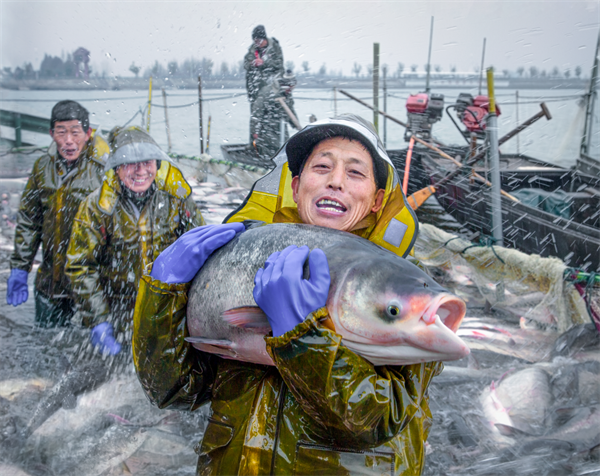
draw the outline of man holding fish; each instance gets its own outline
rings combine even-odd
[[[426,291],[436,284],[414,265],[407,264],[405,279],[414,287],[404,295],[384,289],[366,289],[359,283],[361,275],[339,277],[340,261],[382,271],[388,261],[401,260],[412,249],[418,221],[404,199],[396,172],[371,124],[352,114],[312,123],[290,139],[274,160],[278,167],[257,182],[243,204],[220,225],[201,227],[186,233],[157,258],[141,281],[134,316],[133,359],[141,382],[151,401],[160,407],[172,406],[192,410],[210,400],[212,413],[202,441],[198,446],[197,474],[420,474],[424,466],[424,447],[431,420],[427,392],[431,378],[442,370],[438,360],[458,359],[469,351],[453,334],[465,314],[464,302],[445,293]],[[251,303],[247,296],[237,299],[247,286],[246,261],[256,260],[256,251],[239,252],[255,233],[277,235],[282,227],[298,231],[296,244],[309,244],[312,224],[325,249],[283,245],[255,267]],[[198,334],[197,323],[208,319],[216,300],[233,302],[232,308],[222,307],[223,326],[230,334],[216,338]],[[230,275],[234,277],[228,289],[220,289],[218,272],[214,265],[237,251],[240,257],[229,261]],[[243,341],[249,330],[265,348],[264,359],[245,352]],[[405,318],[420,337],[408,344],[392,341],[390,336],[400,336]],[[372,293],[384,302],[379,309],[364,309]],[[202,290],[217,293],[205,303],[205,320],[202,315]],[[238,223],[245,220],[259,220],[268,224],[261,226]],[[268,324],[273,335],[261,337],[260,328]],[[308,257],[309,279],[303,278],[303,266]],[[336,245],[338,237],[349,237],[348,245]],[[354,253],[364,244],[370,254]],[[358,256],[379,256],[369,263]],[[364,314],[372,319],[365,327]],[[337,301],[345,301],[338,313]]]

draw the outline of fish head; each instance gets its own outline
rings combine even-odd
[[[395,255],[379,259],[355,262],[336,277],[337,283],[329,297],[328,306],[336,331],[340,334],[348,347],[361,346],[360,353],[364,355],[364,346],[372,346],[371,352],[384,356],[381,364],[402,364],[441,360],[457,360],[469,354],[468,346],[455,334],[466,313],[466,304],[462,299],[450,293],[415,265]],[[374,360],[380,361],[375,355]]]

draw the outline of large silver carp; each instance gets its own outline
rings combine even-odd
[[[293,224],[272,224],[251,227],[211,255],[193,281],[189,294],[187,317],[190,342],[200,350],[236,360],[274,365],[266,350],[264,337],[271,330],[267,319],[253,299],[254,276],[272,253],[293,245],[322,249],[327,256],[331,277],[327,306],[331,321],[323,323],[341,335],[343,344],[375,365],[402,365],[430,361],[443,361],[460,359],[469,353],[468,346],[455,334],[466,312],[465,301],[449,293],[415,265],[367,240],[345,232],[311,225]],[[309,270],[305,264],[305,278]]]

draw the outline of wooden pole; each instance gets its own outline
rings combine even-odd
[[[482,82],[484,63],[486,44],[486,38],[484,38],[483,41],[482,55],[481,62],[480,70],[479,83],[479,87],[478,92],[479,90],[479,95],[481,95],[482,86]]]
[[[281,105],[284,110],[296,128],[299,130],[302,128],[299,121],[293,113],[285,102],[284,98],[280,97],[276,98],[276,99]]]
[[[429,88],[430,77],[431,65],[430,60],[431,62],[431,56],[432,40],[433,34],[434,18],[432,15],[431,19],[430,34],[429,48],[427,65],[426,78],[426,85],[425,92],[429,94],[430,86]]]
[[[455,159],[438,148],[432,145],[413,135],[412,134],[411,138],[433,151],[442,157],[446,159],[451,161],[460,168],[465,165]],[[479,174],[473,171],[473,176],[486,185],[491,187],[493,185],[491,183]],[[500,190],[501,194],[506,197],[516,202],[519,202],[519,200],[513,196],[509,194],[503,190]],[[439,182],[437,185],[439,188]]]
[[[199,125],[200,147],[200,153],[203,154],[204,152],[203,129],[202,110],[202,84],[201,75],[198,75],[198,92],[199,114]]]
[[[336,87],[333,88],[334,98],[334,117],[337,116],[337,92]]]
[[[383,107],[384,111],[387,111],[387,82],[386,78],[387,72],[387,68],[384,68],[383,73]],[[384,148],[387,148],[387,118],[388,117],[384,116],[383,123],[383,140]]]
[[[379,119],[379,47],[379,43],[374,43],[373,46],[373,124],[375,129],[379,134],[379,127],[378,129]]]
[[[164,108],[165,120],[166,130],[168,142],[168,153],[171,153],[172,149],[170,130],[167,107],[167,100],[166,93],[164,88],[162,88],[162,93]]]
[[[151,114],[151,108],[152,88],[152,76],[150,76],[149,81],[149,90],[148,101],[147,116],[147,120],[146,129],[148,133],[150,132]]]
[[[207,155],[209,152],[210,134],[211,125],[211,121],[210,108],[209,111],[208,124],[207,131],[206,150]]]
[[[516,120],[517,126],[519,123],[519,94],[518,90],[515,92],[516,96]],[[521,137],[517,136],[517,154],[520,154],[520,138]]]

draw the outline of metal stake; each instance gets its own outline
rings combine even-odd
[[[497,119],[494,92],[494,84],[493,67],[487,68],[487,82],[489,102],[489,111],[486,130],[490,146],[489,150],[490,164],[490,176],[492,184],[491,204],[492,206],[492,233],[497,245],[503,246],[502,214],[501,205],[501,191],[499,154],[498,133]]]
[[[171,153],[172,149],[172,145],[171,141],[170,130],[167,107],[167,102],[166,93],[164,88],[162,88],[162,93],[164,108],[165,120],[166,130],[168,142],[168,153]]]

